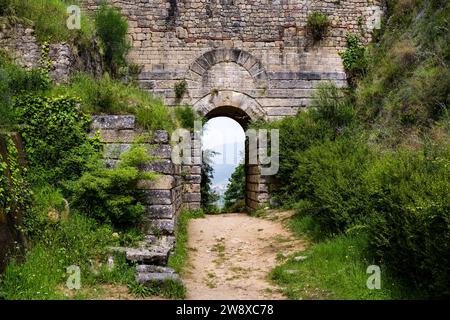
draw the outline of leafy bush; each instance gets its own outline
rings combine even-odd
[[[20,122],[24,125],[22,129],[22,136],[25,142],[25,148],[29,163],[32,181],[40,180],[47,183],[57,183],[61,180],[70,180],[79,177],[87,167],[91,156],[95,155],[98,145],[86,135],[89,128],[90,118],[79,110],[76,99],[64,97],[50,98],[29,95],[16,98],[14,106],[18,111]]]
[[[182,107],[177,107],[175,110],[175,117],[180,127],[190,130],[194,129],[195,122],[197,119],[197,117],[193,109],[189,106],[186,106]]]
[[[211,186],[213,178],[213,174],[214,170],[211,163],[211,159],[215,154],[215,152],[209,150],[203,152],[201,175],[201,201],[202,209],[207,213],[217,212],[217,208],[215,204],[219,199],[219,196],[212,190]]]
[[[365,53],[366,51],[365,47],[362,45],[360,40],[357,35],[347,34],[346,37],[347,46],[346,50],[340,53],[342,58],[344,67],[348,75],[349,79],[352,84],[355,84],[357,80],[363,76],[366,71],[368,62],[367,61]]]
[[[324,38],[326,35],[330,26],[330,23],[328,18],[326,14],[319,12],[315,11],[308,15],[307,22],[307,29],[311,35],[314,41],[318,41]]]
[[[300,202],[299,207],[300,212],[310,215],[320,227],[323,233],[330,234],[335,234],[343,232],[350,226],[358,222],[371,213],[370,205],[364,188],[365,184],[364,175],[371,156],[368,147],[354,139],[340,138],[334,141],[325,142],[297,154],[297,168],[293,173],[291,180],[293,197]]]
[[[101,41],[103,48],[105,61],[112,75],[117,76],[119,72],[119,68],[126,66],[126,56],[130,48],[127,38],[128,25],[127,21],[116,8],[103,3],[96,14],[95,19],[96,30]]]
[[[68,85],[62,85],[54,87],[48,95],[55,97],[62,95],[69,95],[79,97],[81,101],[81,108],[85,113],[102,114],[135,114],[137,122],[140,126],[146,129],[153,130],[160,129],[170,131],[174,128],[174,123],[172,116],[168,107],[164,105],[163,101],[154,97],[147,92],[139,88],[132,84],[126,85],[105,75],[99,81],[86,74],[79,73],[74,75]]]
[[[111,223],[117,227],[135,226],[140,222],[146,208],[138,201],[139,195],[139,191],[135,189],[138,180],[145,179],[150,180],[155,177],[153,173],[145,173],[138,170],[138,166],[145,165],[152,158],[148,156],[148,152],[144,147],[134,146],[131,150],[123,154],[117,168],[111,169],[107,169],[99,163],[96,167],[85,173],[77,180],[68,184],[67,185],[73,205],[83,213],[101,222]]]
[[[450,149],[448,148],[439,152],[419,152],[403,151],[396,154],[387,154],[372,168],[368,177],[367,183],[371,191],[371,197],[375,200],[373,206],[376,215],[369,225],[370,243],[372,249],[376,256],[382,261],[399,277],[405,280],[410,284],[433,296],[450,296],[450,278],[450,219],[450,172],[448,166],[448,160],[450,156]]]
[[[346,96],[331,84],[321,86],[316,96],[311,109],[309,112],[300,112],[294,117],[289,117],[277,122],[273,122],[269,124],[262,124],[262,126],[275,128],[280,130],[280,167],[277,177],[279,181],[292,181],[292,177],[299,165],[299,159],[298,154],[315,145],[320,144],[324,141],[328,140],[332,140],[341,135],[347,134],[352,131],[346,128],[353,128],[355,120],[355,112],[353,107],[349,102]],[[297,192],[298,181],[293,183],[284,183],[276,190],[274,195],[276,200],[286,206],[291,206],[299,200]]]
[[[187,83],[185,80],[181,80],[183,81],[177,82],[174,86],[174,88],[175,96],[177,100],[181,100],[186,92],[187,90]]]
[[[36,69],[26,70],[12,63],[5,53],[0,52],[0,127],[10,127],[16,124],[18,122],[16,111],[13,107],[13,97],[21,94],[25,92],[39,92],[48,88],[49,82],[48,75],[40,69]]]

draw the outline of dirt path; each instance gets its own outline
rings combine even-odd
[[[303,243],[292,236],[279,220],[270,221],[266,219],[254,218],[243,214],[210,215],[203,219],[191,220],[188,230],[189,236],[188,246],[189,254],[189,262],[183,275],[183,280],[187,288],[187,299],[221,299],[225,300],[254,299],[284,299],[278,288],[271,284],[268,278],[268,273],[278,264],[280,259],[304,248]]]

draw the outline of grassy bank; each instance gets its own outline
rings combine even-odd
[[[419,292],[408,289],[397,279],[389,274],[385,266],[381,265],[381,289],[370,290],[367,286],[367,282],[372,273],[367,273],[368,266],[377,264],[368,251],[368,238],[364,233],[356,232],[319,240],[315,237],[317,233],[309,217],[296,215],[289,223],[291,230],[299,236],[304,237],[308,234],[311,245],[306,251],[296,253],[281,265],[271,272],[270,277],[274,282],[282,288],[283,293],[290,299],[320,300],[324,299],[365,300],[412,299],[424,298]]]

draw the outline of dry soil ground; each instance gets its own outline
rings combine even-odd
[[[222,299],[227,300],[250,299],[260,300],[265,299],[284,299],[277,287],[270,283],[268,273],[278,264],[280,259],[304,248],[304,243],[294,237],[284,226],[282,222],[284,215],[274,214],[271,219],[254,218],[244,214],[228,214],[226,215],[210,215],[203,219],[191,220],[188,229],[189,238],[188,243],[189,261],[183,275],[183,281],[187,288],[187,299]]]

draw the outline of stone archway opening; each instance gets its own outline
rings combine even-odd
[[[216,190],[223,193],[226,189],[229,179],[237,166],[242,163],[244,167],[244,188],[242,197],[245,202],[245,211],[250,211],[255,210],[268,198],[263,194],[266,189],[263,179],[260,173],[260,169],[259,165],[251,164],[249,160],[249,140],[246,134],[250,124],[254,119],[242,109],[234,106],[221,106],[214,108],[204,115],[206,122],[205,128],[212,122],[213,125],[218,125],[213,120],[221,120],[222,122],[214,132],[215,136],[211,137],[216,141],[216,148],[212,148],[221,153],[215,158],[222,162],[224,167],[214,166],[222,171],[214,173],[220,175],[218,181],[222,183],[224,171],[226,171],[227,178],[224,186],[219,186]],[[233,144],[229,144],[237,134],[240,140]],[[211,146],[209,142],[207,145],[203,145],[203,150],[207,149]],[[227,126],[227,120],[236,123]],[[228,144],[226,139],[222,137],[228,137]],[[240,131],[238,135],[236,131]]]

